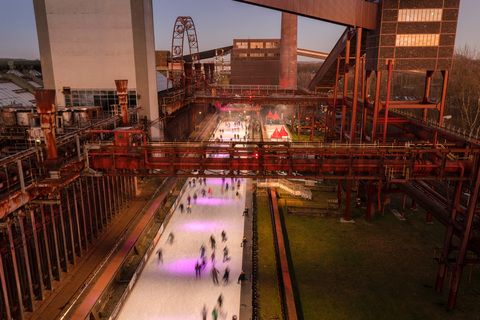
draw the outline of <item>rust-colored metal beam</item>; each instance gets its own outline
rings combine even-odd
[[[301,56],[306,57],[313,58],[321,60],[325,60],[328,56],[329,54],[327,53],[313,50],[301,48],[297,48],[297,56]]]
[[[118,102],[120,106],[121,112],[122,123],[125,127],[129,124],[128,105],[128,92],[127,94],[128,86],[128,80],[115,80],[116,89],[117,89]]]
[[[58,158],[58,154],[56,141],[55,134],[55,126],[56,122],[55,115],[56,117],[55,96],[55,90],[47,89],[35,90],[35,95],[37,106],[37,110],[39,114],[40,118],[41,127],[45,137],[45,141],[47,148],[47,160],[55,160]]]
[[[311,18],[325,21],[347,26],[356,26],[371,30],[376,29],[377,19],[378,4],[361,0],[324,0],[320,1],[314,0],[305,0],[301,1],[295,0],[234,0],[236,1],[291,13]]]

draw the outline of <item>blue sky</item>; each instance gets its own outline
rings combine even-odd
[[[171,35],[174,22],[177,16],[184,15],[192,16],[195,22],[198,35],[200,51],[231,44],[233,38],[278,38],[280,34],[280,13],[275,11],[240,3],[230,0],[153,0],[154,6],[155,36],[157,49],[169,49],[171,45]],[[0,57],[29,58],[38,58],[39,56],[32,0],[1,0],[0,11]],[[305,48],[322,51],[329,51],[337,40],[344,27],[305,18],[299,18],[299,25],[298,46]],[[478,15],[480,11],[480,0],[461,0],[460,18],[456,43],[457,47],[461,47],[466,44],[480,50],[480,37],[478,33],[480,26]]]

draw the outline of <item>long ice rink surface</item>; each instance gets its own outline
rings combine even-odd
[[[118,319],[178,319],[182,320],[195,319],[202,319],[202,310],[205,306],[207,310],[207,319],[212,319],[212,309],[218,306],[218,297],[222,294],[223,300],[218,319],[232,319],[233,314],[239,317],[241,285],[236,283],[242,268],[242,250],[241,244],[244,232],[244,219],[246,180],[240,179],[240,189],[235,183],[235,190],[232,190],[232,180],[228,178],[207,178],[207,185],[200,185],[197,177],[195,187],[187,185],[181,199],[185,208],[183,214],[178,207],[172,216],[138,280],[119,314]],[[222,138],[230,140],[234,134],[244,133],[245,122],[236,127],[233,122],[222,122],[216,129],[215,136],[219,135],[218,130],[223,129]],[[211,258],[212,250],[209,238],[213,234],[216,241],[215,259],[214,263],[219,272],[218,277],[219,285],[214,285],[211,272],[213,264]],[[201,262],[200,255],[200,248],[203,243],[206,248],[207,266],[202,270],[200,279],[196,279],[195,266],[197,261]],[[227,265],[230,270],[229,284],[223,284],[222,278]],[[192,213],[186,213],[187,198],[191,195]],[[223,262],[224,250],[225,245],[228,249],[230,259]],[[164,262],[160,261],[156,253],[161,248]],[[226,231],[227,241],[222,243],[221,231]],[[171,232],[174,236],[173,244],[168,243],[168,237]],[[201,189],[207,190],[207,195],[202,198]],[[196,204],[193,198],[195,191],[198,197]],[[212,196],[208,196],[209,187],[212,191]],[[227,182],[229,187],[227,192],[225,189]],[[239,197],[235,194],[239,190]]]

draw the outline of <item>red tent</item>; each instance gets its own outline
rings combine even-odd
[[[281,139],[282,137],[280,133],[277,128],[274,131],[274,132],[271,137],[273,139]]]
[[[279,113],[274,113],[272,116],[272,120],[279,120],[280,118],[278,114]]]
[[[280,131],[279,132],[282,137],[287,136],[288,136],[288,135],[287,131],[286,131],[284,126],[282,126]]]
[[[267,119],[271,119],[273,116],[272,111],[271,113],[270,109],[266,117]]]

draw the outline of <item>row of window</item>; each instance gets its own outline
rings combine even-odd
[[[65,94],[65,105],[70,106],[98,106],[104,108],[102,109],[107,110],[112,106],[110,105],[118,104],[118,97],[115,90],[70,90],[69,94]],[[128,91],[128,105],[133,106],[137,105],[137,99],[135,91]]]
[[[271,49],[278,48],[279,46],[279,42],[275,41],[259,42],[261,41],[253,41],[251,42],[250,43],[250,48],[253,49]],[[249,42],[245,41],[235,42],[235,47],[239,49],[248,49],[249,47]]]
[[[396,37],[396,46],[401,47],[420,47],[437,46],[439,45],[440,35],[438,34],[397,34]]]
[[[279,53],[259,53],[253,52],[248,54],[246,53],[240,53],[236,56],[239,58],[245,58],[249,57],[256,58],[269,57],[267,58],[279,57]]]
[[[443,9],[400,9],[398,15],[398,22],[428,22],[441,21],[442,17]]]

